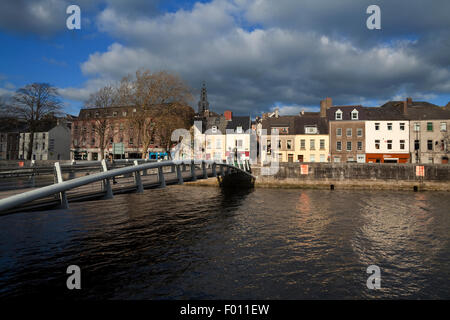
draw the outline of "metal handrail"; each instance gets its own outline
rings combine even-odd
[[[0,200],[0,212],[12,209],[35,200],[47,197],[55,194],[62,193],[81,186],[96,182],[104,181],[117,176],[139,172],[144,170],[160,168],[171,166],[177,166],[183,164],[195,165],[200,164],[206,165],[207,164],[232,168],[250,176],[254,178],[254,176],[242,169],[229,164],[208,160],[198,161],[186,160],[184,161],[167,161],[146,163],[114,169],[64,181],[47,186],[34,190],[8,197]],[[55,167],[59,166],[59,163],[55,163]]]

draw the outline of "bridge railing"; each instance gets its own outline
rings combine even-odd
[[[14,208],[19,207],[30,202],[57,194],[59,194],[59,201],[62,208],[68,208],[68,202],[66,192],[72,189],[97,182],[102,182],[106,199],[112,197],[113,193],[111,186],[111,180],[117,176],[130,175],[134,176],[135,185],[137,192],[143,192],[143,187],[141,173],[145,173],[151,169],[157,169],[158,180],[161,187],[166,185],[163,168],[166,167],[171,167],[174,172],[176,167],[177,183],[181,184],[184,181],[181,166],[189,165],[191,173],[191,180],[197,180],[196,166],[200,164],[202,171],[201,178],[208,179],[207,166],[211,167],[212,176],[217,176],[217,167],[220,168],[220,175],[224,175],[228,173],[232,170],[238,171],[251,176],[251,174],[242,168],[225,163],[212,161],[201,161],[201,162],[189,160],[181,161],[171,161],[151,162],[139,164],[137,160],[133,161],[132,165],[109,170],[107,163],[104,159],[101,163],[103,172],[100,172],[64,181],[62,173],[61,166],[58,162],[54,165],[55,179],[56,183],[33,190],[12,196],[4,199],[0,199],[0,214]]]

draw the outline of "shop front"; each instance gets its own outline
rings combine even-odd
[[[369,163],[408,163],[409,161],[410,155],[408,154],[376,154],[372,154],[368,153],[370,154],[366,154],[366,162]]]

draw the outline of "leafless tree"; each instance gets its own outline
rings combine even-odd
[[[12,98],[12,102],[7,108],[8,112],[17,117],[26,121],[28,125],[28,130],[30,134],[30,138],[28,144],[27,160],[31,160],[32,154],[32,148],[34,140],[34,134],[39,126],[39,124],[42,120],[47,119],[52,116],[60,115],[62,106],[58,93],[56,88],[47,83],[32,83],[22,88],[18,89]]]
[[[178,120],[185,115],[174,112],[168,112],[168,110],[175,110],[181,106],[187,106],[192,97],[189,88],[179,76],[164,71],[152,73],[148,70],[137,70],[134,80],[129,76],[122,79],[119,89],[120,104],[133,107],[136,111],[131,113],[129,121],[132,128],[138,133],[139,143],[141,146],[142,158],[147,157],[147,151],[151,143],[157,137],[168,147],[167,139],[170,139],[171,131],[168,135],[169,127],[168,122],[173,123],[178,126],[183,122]]]
[[[97,117],[92,125],[92,130],[94,133],[99,144],[100,152],[100,157],[101,161],[104,157],[106,147],[107,148],[110,138],[115,135],[113,124],[108,117],[106,110],[99,110]],[[85,103],[85,108],[92,108],[105,109],[116,105],[118,100],[118,96],[117,89],[110,85],[104,87],[100,89],[96,92],[92,93],[88,99]]]

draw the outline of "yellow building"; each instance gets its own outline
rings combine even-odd
[[[318,112],[304,112],[294,116],[280,116],[276,113],[269,116],[264,117],[261,121],[262,134],[260,136],[260,142],[263,146],[260,156],[262,161],[270,161],[269,158],[276,154],[280,162],[329,162],[329,139],[327,122],[325,117],[321,117]]]

